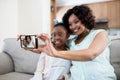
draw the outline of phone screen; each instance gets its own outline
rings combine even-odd
[[[24,48],[30,48],[35,49],[33,48],[38,48],[38,38],[37,40],[36,35],[21,35],[20,37],[21,47]]]

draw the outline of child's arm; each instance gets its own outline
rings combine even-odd
[[[66,74],[64,75],[63,75],[61,80],[68,80],[70,78],[71,74],[70,72]]]

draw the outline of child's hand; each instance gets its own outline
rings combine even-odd
[[[65,76],[63,76],[61,80],[65,80]]]
[[[64,75],[63,75],[61,80],[68,80],[70,78],[71,74],[70,72],[66,74]]]

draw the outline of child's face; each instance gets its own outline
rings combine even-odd
[[[64,47],[67,39],[68,39],[68,34],[65,28],[61,26],[58,26],[54,28],[52,33],[52,37],[53,43],[55,46],[56,47],[61,48],[59,47]]]

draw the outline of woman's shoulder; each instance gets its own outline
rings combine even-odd
[[[104,32],[102,31],[106,32],[106,30],[102,29],[99,29],[95,30],[91,30],[92,33],[96,34],[100,32]]]
[[[96,30],[91,30],[90,35],[95,36],[99,33],[102,32],[106,32],[106,30],[102,29],[98,29]]]

